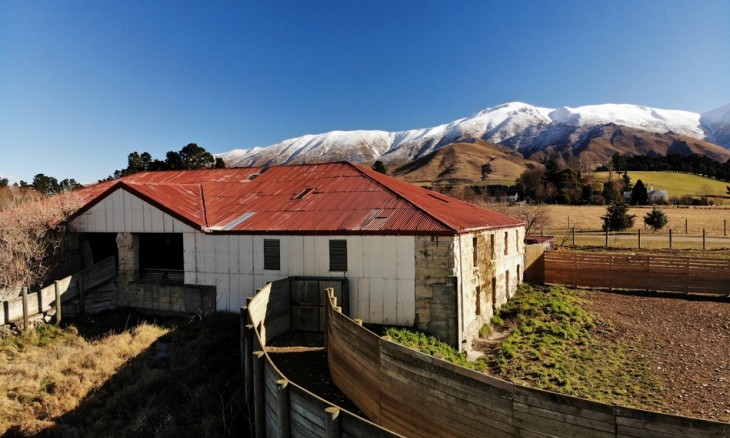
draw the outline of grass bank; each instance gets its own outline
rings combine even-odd
[[[534,287],[522,285],[518,294],[502,308],[493,322],[498,329],[511,331],[498,350],[495,358],[490,363],[490,369],[508,380],[539,388],[599,401],[646,408],[655,406],[660,402],[655,395],[657,389],[661,387],[661,382],[642,358],[641,352],[625,343],[615,335],[612,326],[587,310],[584,304],[583,292],[571,290],[559,286],[547,287]]]
[[[661,401],[655,396],[662,383],[642,357],[641,351],[624,343],[615,335],[612,326],[587,310],[581,292],[558,287],[541,288],[522,285],[517,295],[501,309],[491,322],[493,327],[482,330],[485,334],[493,330],[511,332],[493,354],[480,357],[477,361],[468,362],[466,355],[424,333],[402,329],[388,329],[386,333],[395,342],[468,368],[489,373],[516,383],[603,402],[643,408],[655,408]]]
[[[0,340],[0,433],[4,436],[223,436],[238,434],[246,436],[251,429],[243,402],[238,354],[239,321],[235,315],[213,314],[201,320],[170,320],[163,323],[146,321],[137,314],[113,314],[73,323],[63,328],[43,326],[24,336],[9,336]],[[159,355],[160,345],[167,345],[167,358]]]

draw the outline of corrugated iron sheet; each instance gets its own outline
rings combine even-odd
[[[236,233],[332,233],[451,234],[482,229],[517,226],[523,224],[519,220],[442,195],[349,163],[329,163],[265,168],[243,168],[185,171],[143,172],[112,181],[100,183],[82,190],[86,204],[77,214],[85,211],[114,190],[122,188],[136,194],[150,203],[200,229]]]

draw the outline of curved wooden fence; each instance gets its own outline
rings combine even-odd
[[[266,351],[266,342],[289,331],[291,325],[290,308],[290,279],[271,283],[257,293],[241,311],[242,336],[241,337],[242,365],[245,377],[245,391],[247,402],[254,409],[255,437],[392,437],[397,435],[361,417],[328,402],[287,379],[276,367]]]
[[[326,347],[330,372],[335,383],[371,420],[390,430],[409,436],[436,436],[535,437],[557,436],[566,437],[724,437],[730,435],[730,424],[676,416],[600,403],[517,385],[466,369],[407,348],[377,336],[340,312],[330,297],[327,313]]]
[[[726,295],[730,294],[730,259],[670,256],[639,254],[611,254],[553,251],[549,251],[544,254],[544,279],[545,283],[590,287],[662,291]]]

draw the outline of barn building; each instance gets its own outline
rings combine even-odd
[[[494,311],[514,294],[524,272],[524,224],[519,220],[426,190],[353,164],[340,163],[182,171],[142,172],[82,189],[83,205],[72,217],[71,226],[87,264],[109,255],[118,255],[118,274],[115,286],[120,304],[160,310],[197,307],[236,312],[266,282],[292,277],[334,282],[342,287],[343,306],[351,316],[367,323],[412,326],[433,333],[453,345],[465,350]]]

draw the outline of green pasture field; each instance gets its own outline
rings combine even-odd
[[[667,190],[670,198],[680,198],[684,196],[688,196],[697,197],[704,196],[704,187],[708,186],[710,199],[717,203],[730,203],[730,198],[727,197],[727,187],[730,183],[721,181],[692,174],[669,172],[633,171],[627,171],[633,185],[640,179],[648,189],[652,186],[657,190]],[[596,172],[595,177],[595,181],[605,181],[608,176],[608,172]],[[613,172],[615,178],[618,172]]]

